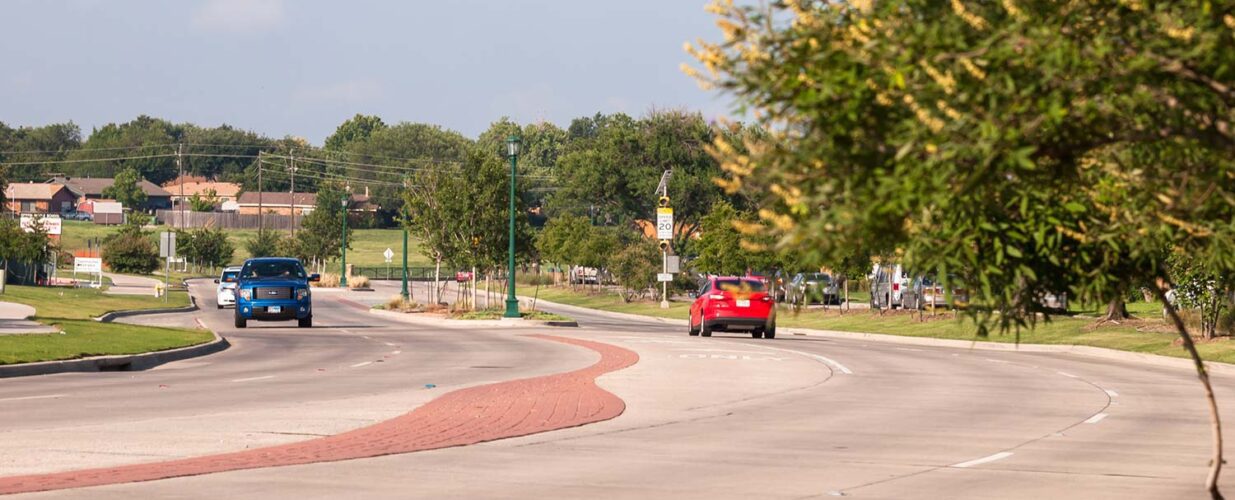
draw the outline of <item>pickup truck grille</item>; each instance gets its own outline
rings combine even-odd
[[[254,290],[253,300],[282,299],[287,299],[291,298],[291,288],[287,287],[255,287]]]

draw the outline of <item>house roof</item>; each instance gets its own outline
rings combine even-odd
[[[51,200],[57,193],[65,188],[64,184],[50,183],[13,183],[8,186],[5,191],[6,198],[10,200]]]
[[[259,200],[263,206],[291,206],[292,194],[287,192],[246,192],[241,194],[237,201],[240,206],[258,206]],[[295,193],[295,206],[300,207],[313,207],[316,203],[316,194],[312,193]]]
[[[63,184],[79,196],[92,196],[96,197],[101,196],[104,189],[111,186],[115,182],[113,178],[88,178],[56,177],[47,182]],[[159,186],[144,179],[139,182],[139,186],[148,197],[170,197],[171,193]]]
[[[213,190],[216,196],[223,197],[235,197],[241,192],[241,187],[239,184],[223,182],[187,182],[183,184],[183,194],[187,197],[196,194],[204,195],[206,191]],[[164,188],[174,196],[180,196],[181,190],[181,185],[169,185]]]

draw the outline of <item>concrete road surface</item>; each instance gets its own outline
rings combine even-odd
[[[462,447],[355,460],[271,468],[23,495],[16,498],[755,498],[1128,499],[1201,498],[1209,447],[1207,417],[1199,386],[1190,372],[1069,355],[976,351],[788,336],[770,341],[723,333],[711,338],[687,337],[683,327],[576,314],[582,329],[445,330],[388,322],[354,306],[385,297],[354,292],[315,293],[318,328],[302,331],[289,322],[232,330],[230,312],[213,309],[212,286],[193,286],[202,306],[197,316],[235,344],[223,353],[136,373],[65,374],[5,381],[0,387],[0,476],[153,461],[246,449],[334,434],[398,416],[437,396],[460,387],[577,369],[596,361],[593,351],[525,336],[526,332],[564,335],[622,346],[640,354],[637,365],[599,377],[599,385],[625,400],[626,412],[615,419],[580,427]],[[1235,392],[1230,377],[1214,378],[1224,413],[1235,416]],[[1229,493],[1235,486],[1229,474],[1223,482]]]

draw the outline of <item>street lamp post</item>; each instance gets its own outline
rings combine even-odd
[[[402,283],[401,296],[406,302],[410,297],[408,282],[408,235],[407,222],[404,220],[403,227],[403,237],[402,241],[403,245],[402,262]]]
[[[344,288],[348,287],[347,278],[346,251],[347,251],[347,219],[348,197],[345,193],[341,199],[342,215],[342,241],[341,248],[342,254],[340,280],[340,286]]]
[[[516,207],[515,200],[516,192],[517,164],[520,142],[518,135],[512,135],[507,138],[508,154],[510,161],[509,225],[508,252],[508,293],[504,318],[520,318],[518,301],[516,297],[515,268],[515,227]]]

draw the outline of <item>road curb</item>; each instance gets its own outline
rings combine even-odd
[[[144,370],[170,362],[208,355],[227,349],[230,345],[227,339],[212,331],[215,340],[203,344],[167,350],[128,355],[101,356],[79,359],[29,363],[10,365],[0,365],[0,378],[7,378],[73,372],[130,371]]]
[[[902,336],[886,334],[850,332],[787,327],[781,327],[779,332],[794,335],[880,342],[894,344],[957,348],[987,351],[1042,353],[1066,353],[1111,360],[1138,363],[1161,367],[1194,370],[1193,361],[1189,358],[1179,358],[1090,346],[1075,345],[1023,344]],[[551,307],[577,311],[623,320],[652,321],[685,327],[688,321],[682,319],[674,319],[613,312],[574,306],[538,299],[539,302]],[[1235,375],[1235,364],[1212,361],[1205,361],[1210,372]]]
[[[479,327],[527,328],[550,327],[578,327],[578,323],[574,321],[545,320],[456,320],[439,318],[419,317],[412,313],[402,313],[370,308],[368,312],[393,320],[407,323],[456,329],[463,329]]]
[[[196,299],[191,295],[189,295],[191,305],[174,308],[143,309],[116,311],[106,313],[98,317],[93,318],[95,321],[107,323],[112,322],[117,318],[141,315],[170,313],[191,312],[198,310]]]

